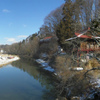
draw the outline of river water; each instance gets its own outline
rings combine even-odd
[[[54,84],[54,80],[50,72],[45,71],[38,65],[31,63],[23,61],[17,61],[10,64],[9,64],[5,66],[0,67],[0,100],[55,100]]]

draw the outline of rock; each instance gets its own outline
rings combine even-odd
[[[75,96],[70,99],[72,100],[81,100],[81,98],[77,96]]]

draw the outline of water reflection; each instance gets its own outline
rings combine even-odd
[[[51,72],[48,72],[42,69],[42,68],[35,64],[31,62],[27,61],[20,61],[22,60],[14,62],[12,64],[13,67],[16,67],[22,70],[27,73],[31,76],[36,80],[40,83],[38,84],[41,84],[41,87],[45,88],[44,87],[46,88],[42,90],[42,94],[43,92],[42,97],[42,98],[38,100],[55,100],[55,93],[54,84],[54,80],[55,80],[52,75]],[[39,88],[37,84],[37,88],[35,85],[35,89],[37,89],[37,91],[40,87]],[[38,92],[37,94],[39,94]]]
[[[51,74],[50,73],[45,71],[43,73],[43,69],[42,69],[37,65],[27,62],[23,61],[22,61],[16,61],[11,64],[1,67],[0,68],[0,100],[55,100],[54,92],[54,88],[53,84],[54,80]]]

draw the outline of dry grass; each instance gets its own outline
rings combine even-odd
[[[89,69],[95,68],[99,66],[100,66],[99,62],[94,58],[90,60],[89,61],[87,64],[85,68],[88,70]]]

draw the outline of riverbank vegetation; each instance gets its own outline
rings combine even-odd
[[[100,30],[99,32],[100,26],[100,11],[99,13],[100,7],[100,1],[98,0],[65,0],[65,4],[62,5],[58,8],[53,11],[48,15],[46,17],[44,20],[44,24],[40,27],[40,30],[36,33],[33,34],[21,42],[10,45],[0,46],[6,53],[11,54],[19,55],[22,58],[28,59],[30,60],[37,59],[41,58],[51,63],[49,64],[54,68],[57,75],[58,83],[56,84],[58,97],[62,96],[69,100],[80,100],[80,99],[76,99],[72,97],[76,96],[82,100],[89,100],[90,96],[95,93],[96,90],[97,94],[99,89],[95,89],[95,85],[92,85],[90,81],[92,77],[91,73],[87,73],[87,69],[88,70],[95,68],[99,67],[99,60],[97,60],[97,54],[99,57],[99,53],[95,52],[94,55],[90,61],[85,63],[81,62],[77,55],[76,51],[79,46],[79,44],[82,40],[83,39],[78,39],[70,41],[65,40],[71,38],[75,37],[75,32],[79,31],[78,32],[90,27],[91,30],[88,32],[93,33],[95,33],[94,36],[99,36]],[[80,67],[79,66],[83,67],[86,70],[80,71],[69,71],[76,67]],[[91,98],[91,100],[97,100],[94,95],[94,98]],[[99,98],[98,94],[96,98]],[[97,43],[99,43],[97,39]],[[90,66],[90,69],[89,68],[88,66]]]

